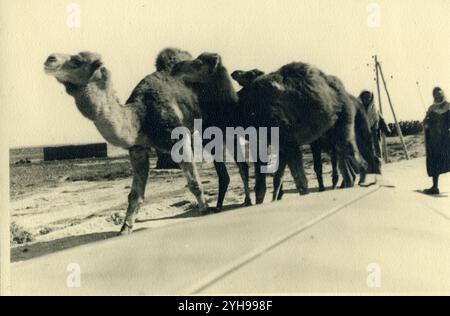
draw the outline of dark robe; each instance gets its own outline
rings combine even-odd
[[[382,132],[386,135],[390,134],[390,130],[383,117],[378,111],[373,100],[372,100],[370,104],[366,106],[367,114],[372,136],[375,149],[375,153],[378,158],[382,158],[382,151],[381,147],[380,142],[382,138]],[[362,100],[360,97],[360,103]]]
[[[450,125],[450,104],[446,102],[445,106],[447,110],[441,114],[436,110],[443,106],[433,105],[428,112],[424,122],[425,128],[426,153],[427,155],[427,172],[430,177],[439,175],[445,173],[450,172],[450,131],[449,133]]]

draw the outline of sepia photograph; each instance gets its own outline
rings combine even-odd
[[[170,296],[167,308],[175,312],[267,312],[281,310],[281,296],[409,296],[450,295],[450,15],[450,0],[131,0],[0,0],[0,295],[5,296]]]

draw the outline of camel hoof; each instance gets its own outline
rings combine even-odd
[[[119,233],[120,236],[126,236],[131,235],[132,231],[133,231],[133,227],[125,223],[124,224],[121,229]]]
[[[207,215],[221,212],[223,210],[223,206],[218,206],[216,207],[209,207],[204,210],[200,210],[199,213],[200,216],[204,216]]]
[[[244,207],[252,206],[252,202],[251,199],[245,199],[244,203],[241,205]]]
[[[343,182],[340,188],[342,189],[346,189],[353,188],[355,184],[356,183],[352,182],[347,183]]]
[[[320,187],[319,190],[319,192],[324,192],[327,190],[323,187]]]
[[[300,190],[300,195],[308,195],[310,193],[308,189],[304,189]]]
[[[337,177],[335,178],[333,178],[332,184],[332,188],[333,190],[337,188],[339,180],[339,178]]]

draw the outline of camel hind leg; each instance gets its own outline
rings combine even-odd
[[[287,162],[281,154],[280,158],[278,170],[275,172],[273,182],[274,188],[273,197],[273,201],[276,201],[281,200],[284,193],[283,190],[283,179],[286,167],[287,167]]]
[[[129,150],[130,160],[132,168],[133,178],[131,191],[128,197],[128,207],[124,223],[121,229],[120,233],[124,235],[132,233],[135,218],[140,208],[144,201],[145,190],[149,171],[149,155],[147,149],[139,147],[134,147]]]
[[[294,144],[291,149],[292,150],[289,154],[288,159],[288,165],[295,182],[298,191],[300,195],[304,195],[309,193],[308,185],[308,181],[305,172],[303,162],[303,154],[300,145]]]
[[[325,188],[323,180],[323,176],[322,155],[322,150],[321,146],[320,141],[317,141],[312,143],[311,142],[310,146],[312,153],[314,164],[314,171],[315,171],[318,182],[319,188],[319,192],[321,192],[325,191]]]
[[[215,169],[218,176],[219,185],[218,196],[217,205],[217,209],[220,210],[223,208],[223,204],[226,193],[227,192],[230,181],[230,179],[225,163],[221,162],[214,162]]]
[[[250,206],[252,205],[251,194],[249,183],[249,167],[248,163],[244,162],[238,162],[237,164],[239,171],[244,187],[245,198],[243,206]]]
[[[341,115],[336,124],[335,132],[336,142],[335,146],[339,169],[343,178],[342,188],[347,188],[354,187],[356,175],[367,168],[367,164],[361,155],[356,144],[355,126],[356,112],[349,107],[344,111]]]
[[[262,166],[263,166],[261,162],[256,162],[255,165],[255,188],[256,204],[261,204],[264,202],[265,196],[267,189],[266,177],[267,175],[261,171]]]
[[[338,163],[336,153],[334,149],[333,148],[330,154],[331,158],[332,172],[332,187],[334,190],[337,186],[339,180],[338,165],[337,167]]]
[[[349,188],[354,187],[355,182],[356,178],[356,174],[360,174],[362,163],[360,163],[361,159],[359,159],[359,153],[351,142],[339,145],[337,152],[337,156],[338,168],[343,178],[341,188]]]
[[[377,128],[370,128],[368,121],[365,118],[363,111],[359,110],[357,113],[355,121],[356,131],[356,141],[359,151],[367,164],[362,170],[359,184],[362,185],[366,182],[366,174],[369,173],[381,174],[381,155],[379,150],[378,152],[379,145],[377,132]]]
[[[187,180],[188,187],[197,199],[199,215],[201,215],[208,210],[208,204],[204,195],[204,193],[196,166],[194,162],[181,162],[179,164]]]

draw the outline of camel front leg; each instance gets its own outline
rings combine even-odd
[[[120,233],[124,235],[132,233],[135,218],[140,208],[144,201],[145,190],[149,171],[149,155],[147,149],[139,147],[134,147],[129,150],[130,160],[132,168],[133,178],[131,191],[128,197],[128,207],[124,223],[121,229]]]
[[[208,204],[204,195],[204,193],[196,166],[194,162],[182,162],[179,164],[187,180],[188,187],[197,199],[199,215],[204,214],[208,209]]]

